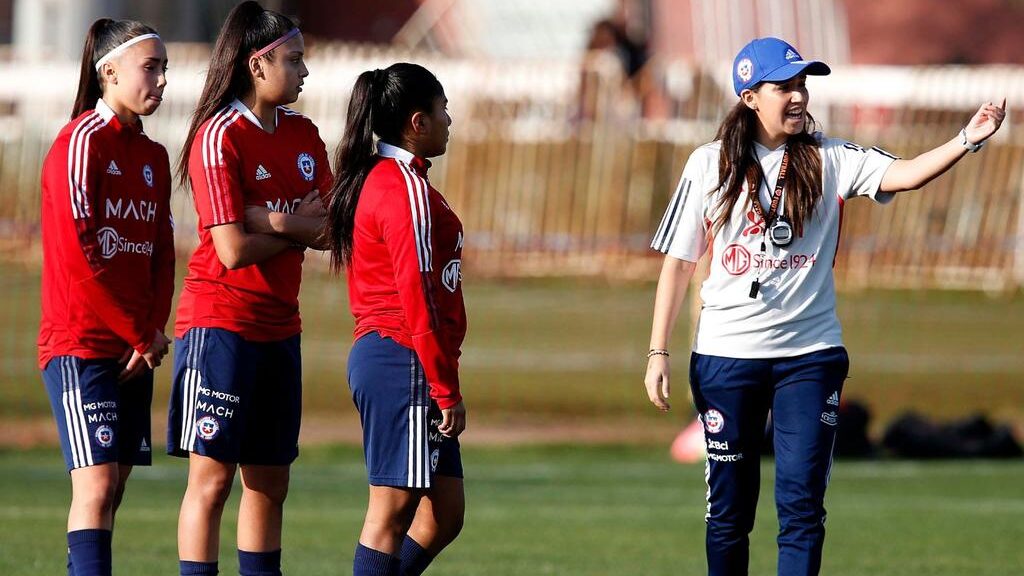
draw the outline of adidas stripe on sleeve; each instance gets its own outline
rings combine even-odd
[[[237,169],[238,160],[235,148],[225,135],[229,127],[243,118],[239,112],[230,107],[226,107],[217,113],[208,121],[196,138],[191,156],[189,170],[195,203],[202,227],[207,228],[233,222],[241,222],[244,217],[244,206],[242,188]]]
[[[703,255],[707,248],[707,228],[704,205],[706,198],[708,175],[711,168],[708,161],[710,157],[707,149],[703,147],[698,149],[690,156],[653,238],[650,248],[678,259],[695,262]]]

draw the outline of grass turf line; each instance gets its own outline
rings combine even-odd
[[[600,446],[466,448],[468,510],[465,530],[459,540],[440,557],[430,572],[455,576],[545,574],[564,576],[703,574],[704,487],[702,467],[671,464],[662,449]],[[944,462],[838,461],[826,503],[830,515],[822,573],[837,576],[875,576],[882,573],[909,576],[1011,575],[1024,564],[1020,518],[1024,515],[1024,462]],[[294,576],[347,573],[367,498],[361,452],[352,447],[306,449],[296,464],[285,517],[284,569]],[[53,449],[0,453],[0,574],[15,576],[63,573],[65,520],[69,492],[59,453]],[[118,522],[115,543],[115,569],[120,574],[172,573],[176,567],[175,534],[177,510],[185,480],[185,462],[157,455],[157,466],[135,470]],[[776,524],[772,499],[772,465],[765,461],[758,521],[751,539],[751,574],[774,573]],[[232,575],[237,569],[234,544],[237,486],[224,517],[220,572]]]

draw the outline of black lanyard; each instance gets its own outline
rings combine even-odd
[[[783,155],[779,172],[771,199],[768,214],[765,214],[759,198],[760,183],[756,187],[751,183],[748,187],[748,193],[750,194],[752,207],[756,214],[762,221],[762,237],[760,249],[763,256],[766,251],[766,238],[768,234],[768,229],[778,215],[778,211],[782,196],[789,160],[788,145]],[[758,276],[752,282],[749,294],[750,298],[756,298],[760,288],[760,280]],[[759,159],[755,156],[755,164],[762,180],[767,188],[767,179]]]

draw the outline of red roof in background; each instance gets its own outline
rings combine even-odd
[[[1024,2],[1017,0],[843,0],[847,14],[852,64],[918,65],[923,64],[984,64],[1005,63],[1024,64]]]
[[[353,42],[388,43],[409,19],[418,8],[422,0],[375,0],[371,1],[355,0],[305,0],[293,2],[292,11],[286,11],[300,17],[302,30],[310,35]]]

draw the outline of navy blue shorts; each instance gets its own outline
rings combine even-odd
[[[288,465],[297,458],[302,401],[300,335],[273,342],[250,342],[231,331],[215,328],[193,328],[175,343],[173,384],[169,407],[167,452],[173,456],[187,456],[190,451],[222,462],[261,465]]]
[[[459,441],[443,436],[437,430],[443,418],[437,404],[429,396],[429,389],[420,363],[414,351],[372,331],[361,337],[354,343],[348,359],[348,377],[350,390],[362,423],[364,453],[370,485],[415,488],[430,488],[433,475],[463,478],[463,473]]]
[[[112,462],[125,465],[151,465],[151,408],[153,388],[153,372],[147,369],[139,376],[123,383],[118,383],[118,376],[124,367],[112,359],[83,359],[71,356],[58,356],[49,361],[42,374],[58,429],[61,447],[68,470]]]

